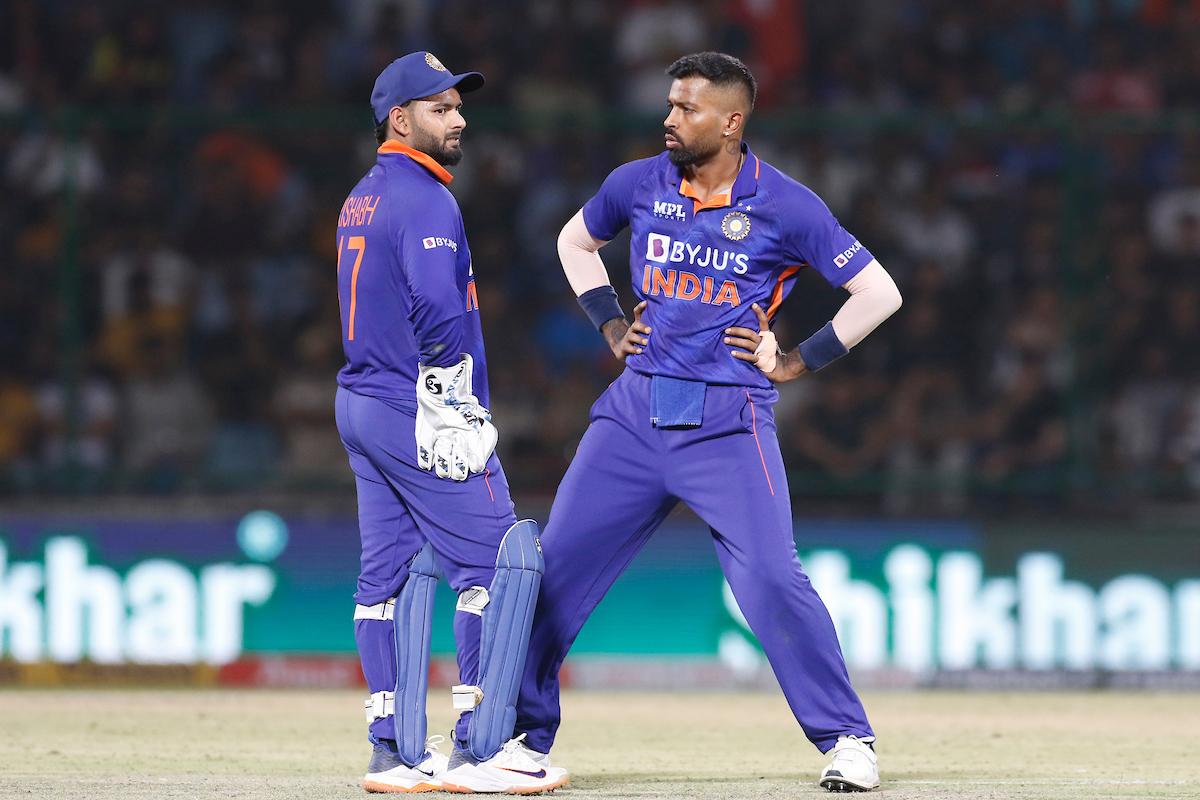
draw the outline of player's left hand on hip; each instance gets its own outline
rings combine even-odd
[[[469,474],[483,472],[497,441],[497,432],[488,409],[482,406],[472,392],[473,358],[465,353],[461,361],[449,367],[420,366],[415,391],[418,403],[415,432],[418,467],[432,471],[440,478],[463,481]]]
[[[731,350],[731,355],[735,358],[752,363],[768,376],[775,371],[779,361],[780,351],[775,335],[770,329],[768,317],[756,302],[752,307],[760,325],[758,331],[742,327],[732,327],[725,330],[724,343],[738,349]]]

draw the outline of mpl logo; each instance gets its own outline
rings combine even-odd
[[[653,212],[654,216],[665,219],[677,221],[686,221],[686,214],[684,207],[681,203],[671,203],[663,201],[655,201],[653,205]]]
[[[853,244],[841,253],[835,256],[834,262],[838,269],[843,268],[856,253],[862,249],[861,243],[856,239]]]
[[[668,262],[671,240],[668,236],[654,233],[648,233],[647,244],[646,259],[652,261],[660,263],[664,263]]]
[[[452,251],[456,253],[458,248],[457,242],[451,239],[440,237],[424,237],[422,241],[424,249],[433,249],[440,246],[449,247]]]

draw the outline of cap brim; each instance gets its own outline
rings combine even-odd
[[[483,86],[485,80],[480,72],[467,72],[460,74],[449,74],[429,89],[427,93],[412,99],[420,99],[420,97],[429,97],[443,92],[451,88],[457,88],[460,94],[476,90]]]
[[[483,75],[478,72],[467,72],[453,76],[454,81],[451,85],[459,90],[460,93],[465,93],[477,90],[483,86],[485,82]]]

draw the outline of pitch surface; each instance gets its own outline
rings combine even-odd
[[[185,691],[0,690],[0,798],[198,798],[363,798],[357,782],[368,757],[358,695],[339,691]],[[895,800],[946,798],[981,800],[1088,798],[1200,798],[1200,695],[1133,693],[898,693],[871,693],[865,699],[881,737],[879,748],[886,797]],[[573,773],[573,787],[556,793],[558,798],[785,798],[829,796],[814,784],[823,760],[803,738],[778,694],[672,694],[576,692],[564,696],[565,722],[553,757]],[[431,704],[430,731],[448,730],[451,717],[449,698],[439,691]]]

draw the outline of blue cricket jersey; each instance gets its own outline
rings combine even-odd
[[[872,254],[841,226],[820,198],[806,187],[758,159],[743,142],[744,163],[729,192],[701,203],[679,169],[670,162],[668,153],[624,164],[611,172],[596,195],[582,208],[586,225],[593,238],[608,242],[627,226],[631,228],[630,267],[636,297],[649,303],[642,320],[653,329],[643,353],[627,356],[626,365],[639,373],[703,381],[713,384],[771,387],[770,381],[753,364],[733,358],[723,339],[726,327],[759,327],[750,304],[758,302],[772,319],[793,287],[800,268],[812,266],[832,285],[842,286],[873,260]]]
[[[357,393],[415,407],[415,386],[419,365],[449,366],[459,361],[463,352],[473,355],[473,390],[482,405],[489,405],[486,364],[472,264],[460,211],[447,187],[453,177],[428,155],[391,140],[379,148],[376,165],[357,183],[342,207],[337,227],[337,273],[345,365],[338,374],[338,385]]]

